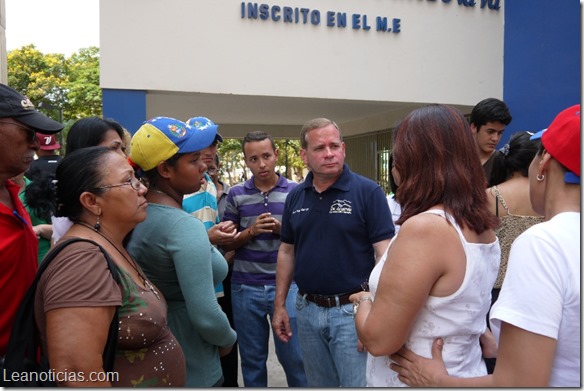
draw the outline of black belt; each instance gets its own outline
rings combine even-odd
[[[351,303],[349,297],[354,293],[362,291],[361,289],[351,292],[338,295],[328,295],[306,294],[299,291],[299,295],[303,297],[321,307],[330,308]]]

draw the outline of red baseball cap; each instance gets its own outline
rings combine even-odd
[[[580,142],[580,128],[581,124],[580,117],[580,104],[568,108],[559,113],[549,126],[545,129],[533,135],[531,138],[533,140],[541,138],[543,146],[551,155],[555,159],[570,171],[566,173],[564,180],[567,183],[579,184],[581,171],[580,162],[580,153],[581,149]]]
[[[37,140],[38,140],[40,145],[40,149],[45,150],[56,150],[61,148],[61,146],[57,141],[55,135],[51,134],[45,134],[37,132],[36,135]]]

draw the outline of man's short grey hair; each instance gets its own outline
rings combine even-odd
[[[307,133],[312,130],[321,128],[330,125],[332,125],[338,130],[341,141],[343,140],[341,131],[337,124],[333,121],[326,118],[316,118],[308,121],[304,124],[301,130],[300,136],[301,148],[306,150],[307,146],[307,142],[306,137]]]

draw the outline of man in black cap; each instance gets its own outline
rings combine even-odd
[[[39,148],[39,142],[36,137],[36,131],[51,135],[62,130],[64,126],[37,111],[29,99],[4,84],[0,84],[0,280],[0,300],[2,307],[0,314],[0,357],[5,355],[16,311],[29,286],[33,281],[37,268],[37,254],[38,248],[37,239],[32,227],[30,218],[18,196],[19,187],[9,179],[26,171],[34,159],[34,154]]]

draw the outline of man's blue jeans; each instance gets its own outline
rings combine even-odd
[[[366,372],[367,352],[357,352],[358,339],[355,328],[352,305],[351,303],[335,307],[327,308],[318,306],[297,294],[296,304],[298,333],[309,387],[366,387]]]
[[[268,346],[271,327],[270,321],[273,315],[273,307],[275,295],[275,286],[269,285],[249,285],[232,283],[232,303],[234,324],[237,331],[242,373],[245,387],[267,387],[267,368],[266,363],[268,355]],[[273,334],[276,354],[280,363],[284,369],[289,387],[307,387],[307,382],[297,333],[296,322],[295,299],[297,295],[297,286],[293,283],[287,296],[286,305],[293,334],[292,339],[287,343],[281,341]]]

